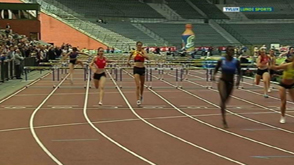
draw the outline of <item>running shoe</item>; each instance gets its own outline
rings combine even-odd
[[[140,100],[142,104],[143,101],[143,96],[140,96]]]
[[[268,98],[270,97],[266,94],[264,94],[264,98]]]
[[[137,105],[141,105],[141,101],[139,100],[137,100]]]
[[[99,103],[100,107],[102,104],[102,102],[100,100]]]
[[[281,116],[280,123],[282,124],[286,123],[286,121],[285,117]]]
[[[268,88],[268,93],[272,92],[271,91],[271,88]]]

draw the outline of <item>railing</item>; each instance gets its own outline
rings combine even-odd
[[[1,61],[0,62],[0,82],[2,82],[3,83],[12,79],[15,78],[15,67],[14,60],[3,60]],[[29,57],[31,58],[26,58],[21,62],[21,66],[37,66],[37,65],[35,57]],[[22,73],[22,68],[20,71],[21,75]]]
[[[243,44],[246,45],[251,45],[253,44],[246,39],[240,34],[229,25],[224,21],[222,20],[214,20],[229,33],[239,41]]]
[[[173,10],[172,10],[164,4],[158,4],[162,10],[168,13],[169,15],[171,20],[181,20],[181,17],[173,12]]]

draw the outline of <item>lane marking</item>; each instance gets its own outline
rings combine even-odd
[[[54,106],[50,108],[54,109],[72,109],[74,107],[68,106]]]
[[[196,118],[184,112],[180,109],[175,106],[170,102],[154,91],[154,95],[155,94],[163,100],[165,101],[172,106],[181,113],[191,118],[192,119],[197,121],[210,127],[217,129],[221,131],[238,137],[252,142],[255,143],[268,147],[274,149],[287,153],[294,155],[294,152],[274,146],[271,145],[257,140],[252,139],[248,137],[240,135],[236,133],[225,130],[210,124]],[[216,106],[215,104],[198,96],[197,97],[198,98],[201,100]],[[154,90],[150,89],[148,90],[152,91]],[[186,90],[180,89],[178,89],[184,91]],[[187,91],[185,91],[188,93],[191,93]],[[164,81],[163,79],[162,81]],[[196,97],[196,95],[194,96]]]
[[[207,109],[209,107],[203,106],[189,106],[186,108],[191,109]]]
[[[50,74],[52,73],[50,72],[46,74],[38,79],[37,79],[33,82],[20,89],[13,93],[14,94],[9,95],[5,98],[0,101],[0,104],[4,102],[14,96],[26,89],[27,89],[27,87],[31,86],[39,81]]]
[[[265,123],[249,118],[238,114],[233,112],[226,108],[226,110],[227,112],[237,116],[246,120],[248,120],[265,126],[279,130],[285,132],[292,134],[294,134],[294,132],[290,130],[285,129],[278,127]],[[263,106],[258,104],[253,103],[250,101],[243,99],[240,98],[233,95],[231,97],[242,101],[258,107],[269,110],[276,113],[280,113],[274,110]],[[195,97],[212,105],[218,108],[220,108],[219,106],[195,94],[183,89],[178,88],[178,90],[180,90]],[[187,82],[191,82],[189,83],[196,85],[205,87],[203,85],[193,82],[192,82],[188,80]],[[160,80],[172,86],[174,86],[174,85],[164,80]],[[213,89],[208,89],[211,91],[217,92],[218,94],[218,91]],[[293,116],[288,114],[287,116]]]
[[[294,156],[290,156],[284,155],[286,156],[281,155],[279,156],[250,156],[254,158],[264,159],[277,158],[294,158]]]
[[[144,106],[141,108],[148,109],[162,109],[164,107],[158,106]]]
[[[268,128],[268,129],[263,128],[265,129],[260,128],[257,128],[253,129],[244,129],[242,130],[251,131],[266,131],[270,130],[277,131],[276,129],[272,129]]]
[[[92,122],[89,118],[87,112],[88,97],[90,81],[90,76],[88,76],[86,90],[84,104],[83,113],[85,118],[90,126],[94,129],[104,137],[122,149],[136,157],[147,163],[152,165],[156,165],[156,164],[147,159],[136,153],[125,147],[119,143],[108,136],[104,133],[92,123]],[[88,73],[89,75],[89,70]],[[110,73],[109,75],[111,76]],[[119,88],[118,85],[117,87]]]
[[[181,113],[191,118],[192,119],[197,121],[210,127],[217,129],[221,131],[238,137],[264,146],[281,151],[287,153],[294,155],[294,152],[284,149],[259,141],[255,140],[245,136],[240,135],[236,133],[225,130],[210,124],[196,118],[191,116],[180,109],[164,98],[152,89],[148,88],[151,91],[159,97],[170,105],[172,106]],[[193,96],[203,101],[220,108],[219,106],[207,100],[192,93],[188,91],[178,88],[178,90],[180,90]],[[269,125],[270,127],[285,131],[284,130],[285,129],[283,129]],[[164,80],[160,80],[172,86],[174,86],[174,85]],[[241,117],[246,119],[246,117],[244,117],[238,114],[232,112],[232,114],[237,115]],[[287,130],[286,129],[285,132],[294,133],[291,131]],[[256,121],[255,120],[248,118],[248,120],[250,120],[254,121]],[[259,122],[264,125],[268,125],[268,124],[263,123]],[[197,84],[196,82],[195,84]]]
[[[47,125],[43,126],[38,126],[34,127],[35,129],[48,128],[61,127],[65,126],[69,126],[84,125],[89,123],[69,123],[67,124]],[[137,119],[138,118],[134,119],[124,119],[112,120],[108,120],[92,122],[92,123],[97,124],[113,123],[124,122],[138,121],[141,119]],[[180,115],[182,116],[166,116],[149,118],[145,118],[143,119],[150,120],[158,120],[167,119],[184,118],[189,118],[186,116]],[[19,128],[15,128],[5,129],[0,130],[0,132],[6,132],[15,131],[26,130],[30,128],[28,127],[23,127]],[[205,117],[216,116],[220,116],[220,113],[216,113],[214,114],[208,114],[192,115],[190,116],[197,117]],[[272,114],[274,112],[257,112],[255,113],[240,113],[243,114],[263,114],[268,113]],[[231,115],[233,114],[229,114],[227,115]]]
[[[30,118],[29,127],[30,125],[30,130],[34,138],[38,144],[43,150],[53,161],[59,165],[62,165],[62,163],[48,150],[40,140],[37,135],[34,129],[34,118],[36,114],[47,101],[54,93],[58,88],[66,79],[62,79],[64,80],[60,81],[56,87],[56,88],[53,89],[48,95],[34,111],[31,116]],[[70,75],[68,74],[67,73],[66,78]]]
[[[216,156],[232,162],[237,163],[235,164],[246,165],[243,163],[238,161],[220,154],[216,152],[210,150],[195,144],[182,138],[175,135],[160,128],[154,125],[147,121],[139,115],[136,112],[128,101],[126,97],[121,90],[117,84],[114,80],[112,80],[115,85],[117,86],[117,90],[118,90],[125,101],[129,107],[132,112],[142,121],[148,125],[160,131],[161,132],[166,134],[170,136],[183,142],[201,150],[209,153]],[[148,90],[149,90],[153,93],[159,97],[171,106],[176,109],[179,109],[176,107],[165,99],[160,95],[153,91],[152,89],[148,88]],[[183,112],[181,111],[181,113],[185,113]],[[130,73],[129,76],[131,76]],[[190,117],[192,116],[187,116]],[[110,74],[109,76],[111,76]]]
[[[56,106],[59,107],[57,106],[66,107],[79,107],[79,105],[58,105],[54,104],[56,105],[47,105],[47,107],[52,107]]]
[[[8,109],[26,109],[28,107],[22,106],[6,106],[3,108]]]
[[[252,102],[248,101],[244,99],[242,99],[233,95],[231,96],[234,98],[248,103],[262,108],[265,109],[276,112],[276,113],[280,113],[280,111],[277,111],[273,109],[269,108],[266,107],[258,104],[256,104]],[[264,95],[257,92],[254,92],[249,90],[243,89],[241,89],[241,90],[251,93],[263,96]],[[268,97],[276,100],[280,100],[281,99],[271,96]],[[287,112],[286,116],[290,116],[288,117],[294,118],[294,115],[289,115]],[[294,103],[288,100],[287,99],[287,103],[294,104]],[[294,108],[290,108],[289,110],[294,110]],[[203,85],[199,85],[201,84],[196,83],[197,85],[201,86]],[[198,77],[200,76],[196,76],[192,75],[194,77]],[[187,81],[193,84],[195,84],[189,81]],[[203,78],[201,79],[206,79],[204,78]]]
[[[96,141],[100,139],[58,139],[56,140],[52,140],[50,141],[57,142],[68,142],[81,141]]]
[[[30,107],[36,107],[32,105],[18,105],[14,104],[16,105],[3,105],[0,107],[8,107],[17,106]]]
[[[69,95],[69,94],[72,95],[83,95],[86,93],[57,93],[54,95],[58,96]],[[20,94],[15,97],[31,96],[43,96],[48,94]],[[115,92],[110,91],[106,93],[110,94],[117,94],[117,90],[116,92]],[[97,92],[90,92],[89,95],[97,95]],[[130,91],[129,91],[128,93],[134,93]],[[52,89],[51,85],[50,88],[47,89]],[[82,87],[81,89],[83,89]]]

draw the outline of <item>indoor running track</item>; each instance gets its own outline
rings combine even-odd
[[[294,164],[294,150],[293,103],[288,101],[287,124],[279,124],[279,101],[277,91],[273,90],[270,94],[270,98],[265,99],[262,95],[262,87],[251,88],[252,80],[247,80],[242,83],[245,89],[235,89],[233,95],[227,108],[228,112],[227,117],[229,128],[223,130],[219,107],[219,96],[213,83],[213,89],[206,89],[205,74],[201,71],[191,71],[188,79],[182,83],[183,89],[175,88],[175,73],[165,74],[163,80],[157,79],[162,75],[154,74],[151,89],[145,88],[143,105],[137,108],[134,82],[130,70],[123,72],[123,82],[116,82],[111,79],[115,75],[107,74],[106,88],[103,107],[98,105],[98,90],[94,88],[84,88],[85,85],[94,85],[83,80],[83,75],[77,71],[73,86],[65,79],[55,84],[61,88],[52,88],[52,82],[49,75],[1,101],[0,128],[0,141],[1,145],[0,164],[6,165],[48,165],[53,164],[82,165],[134,165],[147,164],[170,165],[213,165],[220,164],[224,165],[239,164],[262,165],[275,165],[279,164],[288,165]],[[120,84],[123,88],[114,88]]]

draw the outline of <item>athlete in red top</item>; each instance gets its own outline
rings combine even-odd
[[[145,50],[142,49],[143,43],[139,41],[136,44],[137,48],[135,51],[130,54],[127,65],[128,64],[130,66],[129,60],[130,61],[132,57],[134,60],[134,65],[133,72],[136,85],[136,89],[137,105],[141,105],[141,104],[143,100],[143,95],[145,79],[145,71],[144,60],[147,59],[147,60],[149,59]]]
[[[263,79],[264,83],[264,97],[267,98],[268,98],[268,92],[270,92],[270,90],[268,90],[270,86],[270,79],[269,68],[271,60],[271,58],[266,54],[264,49],[262,49],[259,51],[259,55],[256,62],[257,64],[257,73],[255,79],[256,86],[257,85],[259,85],[261,77]]]
[[[104,85],[106,81],[105,67],[106,67],[107,62],[111,62],[107,60],[104,56],[104,50],[101,46],[100,48],[99,46],[97,56],[93,58],[92,62],[90,63],[90,67],[94,73],[93,77],[94,81],[94,85],[97,90],[99,88],[100,95],[99,96],[99,105],[102,105],[102,103],[104,92]]]

